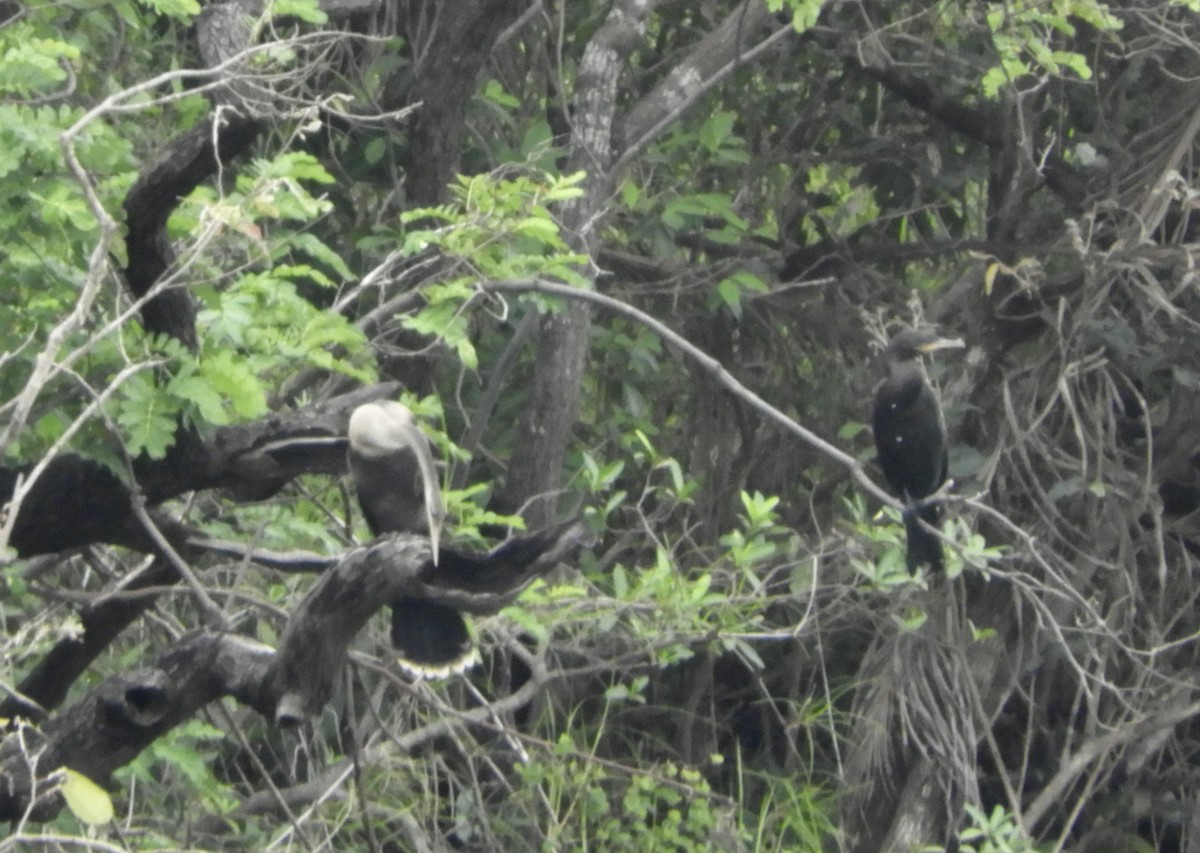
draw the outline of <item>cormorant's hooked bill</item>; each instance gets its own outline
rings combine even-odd
[[[348,463],[365,519],[373,535],[398,532],[425,533],[430,537],[434,565],[438,564],[440,531],[445,511],[430,443],[417,426],[410,410],[396,401],[370,402],[355,409],[350,418]],[[391,639],[403,666],[417,676],[443,677],[466,669],[477,659],[467,626],[459,611],[433,601],[404,597],[392,603]]]
[[[937,503],[923,504],[922,500],[937,492],[947,478],[947,452],[945,427],[939,401],[929,382],[921,356],[941,349],[965,347],[963,340],[944,338],[932,331],[909,329],[894,336],[882,355],[888,374],[876,390],[872,415],[873,432],[880,462],[889,485],[907,505],[903,513],[907,534],[907,562],[910,572],[927,563],[934,572],[944,569],[942,546],[937,537],[922,526],[922,521],[936,528],[940,519],[940,507]]]

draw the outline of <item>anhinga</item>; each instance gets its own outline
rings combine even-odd
[[[943,570],[942,544],[934,534],[922,527],[922,521],[936,528],[940,519],[940,507],[935,503],[923,504],[922,500],[938,491],[947,478],[947,451],[945,426],[938,398],[930,385],[921,359],[922,355],[941,349],[964,347],[963,340],[942,338],[929,330],[907,330],[893,337],[883,355],[888,375],[876,390],[872,415],[873,432],[881,465],[888,484],[907,503],[903,513],[907,535],[907,564],[911,573],[920,565],[928,564],[933,571]]]
[[[374,535],[393,532],[428,533],[435,566],[438,561],[440,528],[445,513],[429,441],[415,423],[411,411],[396,401],[366,403],[353,411],[349,423],[349,466],[366,522]],[[464,618],[456,609],[430,601],[402,597],[392,603],[391,638],[402,665],[414,674],[439,677],[461,671],[474,662],[475,653]]]

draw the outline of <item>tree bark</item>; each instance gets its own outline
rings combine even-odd
[[[403,4],[403,29],[407,41],[417,49],[412,67],[389,83],[384,106],[391,109],[410,104],[420,104],[408,127],[409,144],[406,165],[406,194],[411,205],[432,206],[445,200],[447,187],[458,170],[465,129],[466,106],[499,34],[519,17],[526,0],[466,0],[449,5],[435,1]]]
[[[620,125],[620,152],[623,157],[632,149],[639,150],[659,136],[667,127],[737,66],[744,54],[761,45],[775,33],[791,27],[777,23],[762,0],[746,0],[711,32],[705,36],[671,72],[630,110]]]
[[[572,428],[577,419],[591,313],[586,303],[570,302],[558,312],[542,318],[536,349],[533,383],[500,505],[510,512],[521,511],[531,526],[543,526],[555,518],[563,464]],[[644,37],[646,20],[656,3],[622,0],[614,5],[606,20],[589,43],[579,65],[575,112],[566,172],[587,171],[584,194],[563,207],[562,228],[572,249],[589,257],[597,256],[597,227],[610,184],[611,144],[619,77],[632,50]]]

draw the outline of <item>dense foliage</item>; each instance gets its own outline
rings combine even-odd
[[[9,733],[0,761],[6,784],[15,759],[64,791],[67,808],[22,810],[1,848],[446,850],[1192,850],[1200,842],[1199,615],[1193,578],[1200,541],[1200,283],[1195,271],[1200,7],[1184,0],[954,2],[399,2],[30,2],[0,4],[0,219],[0,485],[5,501],[0,673]],[[473,622],[483,661],[466,678],[414,683],[395,666],[382,613],[359,635],[333,698],[309,724],[288,730],[231,697],[172,727],[105,780],[36,765],[35,726],[54,732],[105,677],[143,670],[201,626],[276,645],[313,577],[263,566],[253,554],[338,556],[368,538],[337,458],[313,446],[273,467],[223,472],[211,463],[233,430],[254,423],[275,441],[276,415],[327,405],[356,388],[395,381],[438,449],[455,545],[484,551],[511,530],[580,516],[594,536],[588,548],[499,613]],[[880,342],[901,326],[921,322],[967,339],[967,353],[934,361],[952,444],[946,576],[908,575],[897,503],[883,494],[866,421]],[[124,595],[141,610],[103,637],[101,611]],[[69,678],[58,661],[85,646],[89,656]],[[91,473],[68,481],[64,459]]]

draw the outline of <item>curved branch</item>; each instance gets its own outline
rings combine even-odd
[[[210,702],[228,694],[261,711],[269,707],[260,688],[274,651],[241,637],[202,631],[188,636],[157,659],[152,665],[108,678],[72,708],[48,722],[38,734],[23,728],[8,736],[0,746],[0,819],[11,820],[24,815],[32,797],[38,798],[31,819],[48,821],[61,807],[61,797],[45,782],[59,767],[67,766],[103,785],[113,771],[129,762],[154,740],[193,715]]]
[[[155,505],[185,492],[217,488],[226,489],[239,500],[263,500],[303,473],[341,474],[345,469],[345,433],[350,411],[367,401],[396,397],[401,386],[395,382],[366,387],[296,411],[272,415],[254,422],[221,428],[212,438],[185,453],[160,460],[138,459],[134,464],[138,487],[148,505]],[[117,544],[152,553],[157,548],[134,518],[130,488],[102,464],[70,453],[51,460],[21,501],[11,525],[9,543],[21,557],[58,552],[99,542]],[[33,465],[0,469],[0,507],[6,507],[14,492],[18,478],[28,475]]]
[[[487,555],[473,555],[443,548],[436,566],[432,563],[429,540],[409,534],[397,534],[347,553],[337,566],[322,575],[297,608],[280,638],[281,649],[267,676],[267,689],[275,701],[274,720],[282,726],[297,725],[319,711],[327,702],[340,673],[349,643],[381,604],[403,597],[429,601],[474,613],[494,613],[506,606],[538,575],[544,573],[584,543],[588,535],[582,524],[573,522],[510,540]]]
[[[759,57],[763,52],[794,31],[790,26],[777,24],[762,0],[745,0],[716,28],[697,43],[686,58],[672,69],[665,79],[631,109],[621,128],[624,147],[610,171],[614,175],[619,175],[626,164],[641,152],[668,127],[712,89],[736,70]]]
[[[217,107],[210,122],[202,122],[171,140],[129,191],[123,203],[127,229],[124,279],[135,300],[148,296],[175,262],[166,230],[167,219],[187,194],[223,169],[223,164],[248,150],[267,124],[247,111]],[[236,84],[240,64],[253,39],[253,29],[248,22],[259,2],[216,3],[206,7],[196,21],[197,37],[205,63],[233,78],[230,89]],[[151,295],[141,307],[142,324],[148,332],[170,335],[194,351],[199,347],[195,327],[195,305],[184,287],[167,285]],[[212,95],[218,104],[229,96],[225,88],[217,88]]]
[[[532,292],[588,302],[605,308],[645,326],[696,362],[702,370],[752,408],[849,470],[854,479],[867,491],[887,505],[902,509],[903,505],[867,476],[860,461],[797,422],[750,390],[725,369],[720,362],[650,315],[624,302],[597,292],[540,280],[489,281],[479,285],[483,291],[510,292]]]
[[[166,234],[166,221],[182,199],[201,183],[217,173],[221,165],[247,150],[265,126],[261,121],[243,116],[232,110],[218,110],[211,123],[204,122],[177,137],[165,147],[158,160],[140,176],[123,201],[127,229],[126,244],[128,262],[123,272],[127,287],[136,300],[147,296],[172,266],[175,257]],[[180,341],[193,351],[198,347],[195,325],[195,305],[183,286],[160,287],[141,308],[142,323],[147,332],[165,334]]]

